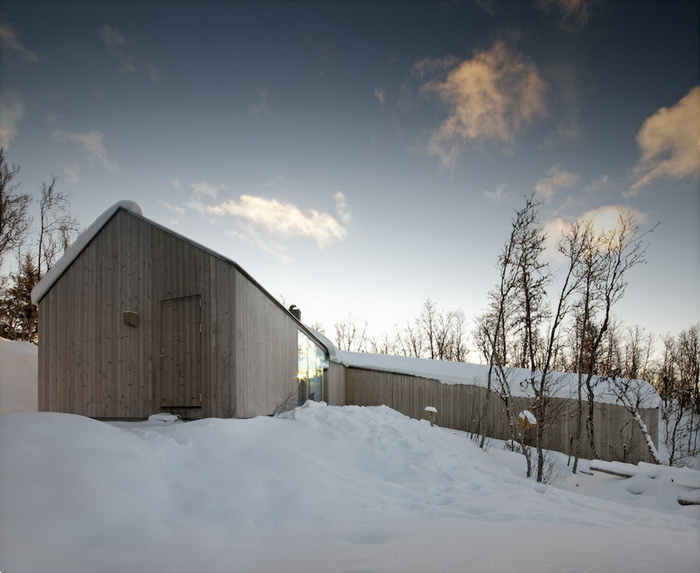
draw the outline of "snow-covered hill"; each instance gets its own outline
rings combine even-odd
[[[675,502],[671,481],[657,478],[654,488],[618,489],[624,480],[603,474],[573,476],[560,469],[566,490],[522,479],[523,459],[494,445],[485,453],[464,436],[413,420],[385,407],[333,407],[310,403],[283,418],[211,419],[189,422],[104,423],[72,415],[47,413],[16,413],[0,417],[0,571],[14,572],[267,572],[434,572],[464,571],[563,572],[643,571],[696,572],[700,561],[700,506],[681,506]],[[576,492],[583,489],[599,497]]]
[[[6,340],[0,336],[0,415],[13,412],[28,411],[36,411],[38,404],[38,349],[36,345],[25,342]]]

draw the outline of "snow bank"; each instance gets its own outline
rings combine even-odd
[[[38,349],[36,345],[20,341],[11,341],[0,337],[0,415],[14,412],[29,411],[36,411],[38,407]]]
[[[128,571],[151,572],[205,571],[210,572],[459,571],[580,572],[621,571],[696,571],[700,553],[696,543],[700,527],[700,509],[676,504],[661,511],[635,508],[538,484],[521,478],[522,456],[493,449],[485,453],[462,436],[404,416],[386,407],[335,407],[310,403],[279,418],[208,419],[187,423],[157,419],[139,423],[103,423],[70,414],[20,413],[0,417],[0,570],[23,573]]]

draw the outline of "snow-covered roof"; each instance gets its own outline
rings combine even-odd
[[[127,200],[123,200],[114,204],[105,211],[84,231],[79,236],[70,246],[63,255],[49,270],[34,288],[31,294],[31,299],[34,304],[38,304],[41,300],[64,273],[96,236],[119,209],[124,209],[142,217],[142,211],[139,205],[135,202]]]
[[[440,381],[445,384],[459,384],[486,387],[489,365],[426,359],[401,356],[391,356],[367,353],[349,352],[335,349],[330,359],[349,367],[416,376]],[[571,398],[575,396],[578,383],[578,374],[551,372],[552,386],[555,387],[554,396],[562,398]],[[506,368],[510,379],[512,396],[532,397],[532,391],[526,382],[530,378],[531,370],[519,368]],[[642,393],[645,397],[645,407],[656,407],[659,401],[658,394],[648,382],[635,380],[635,385],[641,385]],[[600,383],[595,386],[596,401],[608,403],[616,403],[616,398],[608,389],[608,385]]]

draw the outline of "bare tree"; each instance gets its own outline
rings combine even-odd
[[[4,153],[4,148],[0,147],[0,264],[5,255],[24,244],[32,222],[29,212],[29,207],[32,200],[29,194],[16,194],[19,184],[13,182],[19,171],[19,167],[7,162]]]
[[[423,356],[425,343],[422,336],[422,332],[418,326],[409,322],[408,322],[402,331],[397,332],[398,350],[401,355],[418,358]]]
[[[614,372],[604,377],[609,389],[615,396],[620,403],[630,414],[635,423],[637,424],[641,432],[648,450],[655,463],[659,464],[663,463],[646,424],[640,414],[640,409],[643,408],[656,393],[652,387],[646,382],[618,376],[620,372]]]
[[[336,347],[340,350],[354,352],[366,352],[367,337],[366,333],[367,329],[367,321],[358,326],[357,319],[350,314],[347,318],[340,322],[334,323],[335,335],[335,341]]]
[[[665,443],[669,458],[669,465],[685,465],[688,460],[700,454],[700,445],[698,441],[700,433],[700,405],[698,399],[700,384],[700,323],[696,323],[675,337],[667,335],[662,338],[663,354],[659,364],[656,385],[662,401],[661,411]]]
[[[39,277],[43,276],[65,250],[78,232],[79,228],[78,219],[69,212],[69,201],[67,195],[56,190],[56,178],[52,178],[50,184],[42,183],[40,191],[39,204],[39,224],[37,246],[37,266]]]
[[[48,184],[42,184],[39,196],[39,223],[35,240],[30,242],[31,219],[27,213],[32,199],[27,195],[13,195],[16,186],[11,183],[20,168],[7,165],[2,155],[0,171],[0,182],[2,186],[2,195],[0,203],[0,222],[3,232],[0,245],[3,249],[14,248],[17,253],[17,271],[9,276],[8,287],[3,287],[0,297],[0,328],[6,338],[36,341],[38,326],[37,312],[31,301],[31,292],[33,288],[69,245],[78,231],[77,218],[70,213],[67,195],[57,191],[55,178]]]
[[[573,468],[576,472],[582,432],[582,391],[585,391],[587,404],[586,431],[593,458],[598,458],[594,423],[595,401],[595,387],[599,380],[596,374],[606,374],[612,371],[611,366],[617,362],[617,340],[609,331],[614,324],[612,310],[624,295],[627,285],[627,277],[630,270],[645,261],[646,246],[643,240],[647,233],[640,233],[639,227],[634,223],[629,212],[618,214],[616,226],[608,231],[596,232],[591,221],[579,221],[574,224],[563,239],[569,250],[568,258],[573,262],[573,255],[577,252],[578,260],[573,268],[578,299],[575,305],[575,328],[577,343],[576,369],[579,374],[578,387],[578,404],[574,437],[575,460]],[[600,372],[602,364],[606,366],[605,372]]]

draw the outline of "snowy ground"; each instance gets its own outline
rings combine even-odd
[[[693,486],[671,481],[676,475],[670,467],[628,480],[594,472],[574,476],[566,469],[566,456],[558,455],[559,487],[544,486],[522,478],[523,457],[503,450],[494,442],[486,453],[462,435],[413,420],[385,407],[330,407],[311,403],[284,418],[210,419],[193,422],[104,423],[73,415],[33,412],[0,416],[0,572],[405,572],[508,571],[527,572],[697,572],[700,566],[700,506],[682,506],[675,501]],[[698,477],[700,472],[685,470],[682,482]]]

